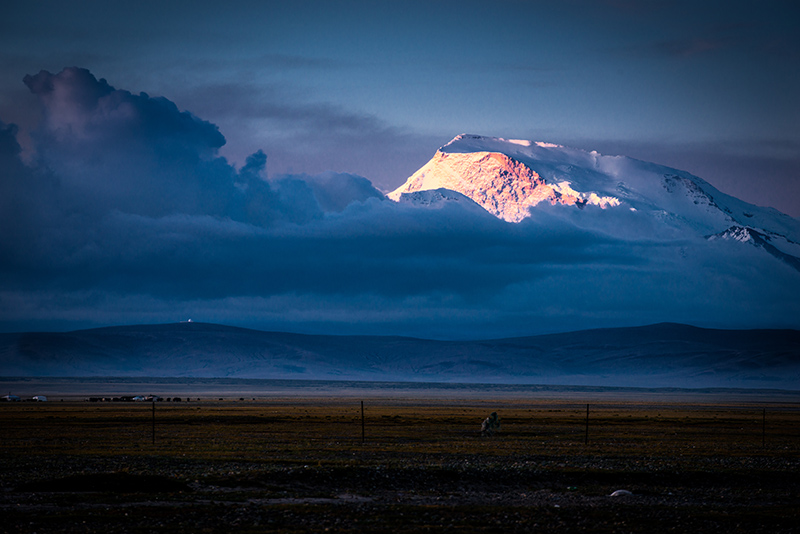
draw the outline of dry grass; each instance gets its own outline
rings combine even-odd
[[[17,403],[0,405],[0,420],[4,437],[0,449],[3,532],[138,531],[175,532],[228,531],[235,522],[237,531],[430,531],[527,531],[535,524],[543,531],[668,532],[677,522],[700,531],[753,532],[792,532],[800,515],[800,407],[788,404],[767,406],[765,428],[762,405],[596,404],[590,406],[588,440],[586,445],[586,405],[556,401],[434,401],[378,399],[366,402],[363,443],[360,403],[352,399],[277,399],[269,401],[157,403],[154,445],[151,403]],[[493,438],[479,438],[480,421],[491,411],[499,411],[503,429]],[[135,484],[161,484],[190,489],[147,492]],[[612,490],[629,489],[636,495],[626,501],[606,497]]]
[[[204,459],[305,461],[306,455],[340,457],[354,451],[381,451],[391,455],[445,454],[510,456],[531,454],[546,455],[573,454],[578,446],[583,453],[620,456],[662,455],[703,456],[760,456],[796,450],[800,439],[800,406],[769,406],[765,425],[761,406],[660,405],[622,404],[590,405],[588,439],[586,447],[586,404],[493,402],[483,404],[449,401],[418,403],[374,401],[365,405],[365,442],[362,446],[361,410],[358,401],[318,400],[306,402],[291,399],[268,402],[229,402],[157,403],[155,413],[156,444],[152,445],[152,403],[17,403],[0,406],[0,420],[5,431],[2,449],[5,455],[158,455]],[[481,420],[491,411],[499,411],[503,429],[497,438],[477,439]]]

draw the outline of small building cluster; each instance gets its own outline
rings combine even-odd
[[[88,402],[164,402],[181,402],[183,398],[177,397],[170,397],[164,398],[157,395],[137,395],[133,396],[103,397],[89,397]],[[186,402],[190,401],[190,398],[186,397]]]
[[[8,393],[10,394],[0,397],[0,402],[18,402],[22,401],[21,397]],[[42,402],[47,401],[47,397],[43,395],[36,395],[28,399],[25,399],[25,401],[38,402]]]

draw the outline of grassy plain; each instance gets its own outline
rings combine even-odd
[[[705,404],[625,402],[590,405],[587,431],[586,404],[549,400],[368,399],[364,408],[364,427],[358,399],[286,398],[261,401],[158,402],[153,426],[152,403],[100,403],[78,402],[16,403],[0,404],[0,492],[1,532],[446,532],[796,532],[800,521],[800,407],[796,404]],[[480,422],[492,411],[500,413],[501,432],[493,437],[480,437]],[[610,497],[615,490],[628,490],[630,495]]]

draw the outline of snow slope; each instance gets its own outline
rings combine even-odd
[[[679,170],[622,156],[612,156],[546,143],[461,134],[438,150],[432,159],[415,173],[400,187],[387,195],[392,200],[413,202],[415,198],[406,196],[429,190],[449,189],[463,194],[499,218],[516,224],[531,216],[532,211],[557,206],[566,210],[601,210],[609,214],[605,217],[592,214],[591,221],[611,235],[630,231],[629,225],[652,229],[658,234],[676,236],[700,236],[711,239],[732,239],[758,246],[800,270],[800,221],[770,208],[759,207],[724,194],[700,178]],[[620,212],[628,212],[629,216],[619,217]]]

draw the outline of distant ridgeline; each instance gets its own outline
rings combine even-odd
[[[113,327],[62,333],[32,333],[0,334],[0,375],[7,377],[217,377],[291,379],[533,384],[700,388],[713,387],[800,389],[800,330],[713,330],[668,323],[642,327],[589,330],[562,334],[480,341],[439,341],[397,337],[363,336],[323,336],[267,332],[194,322],[172,324]]]

